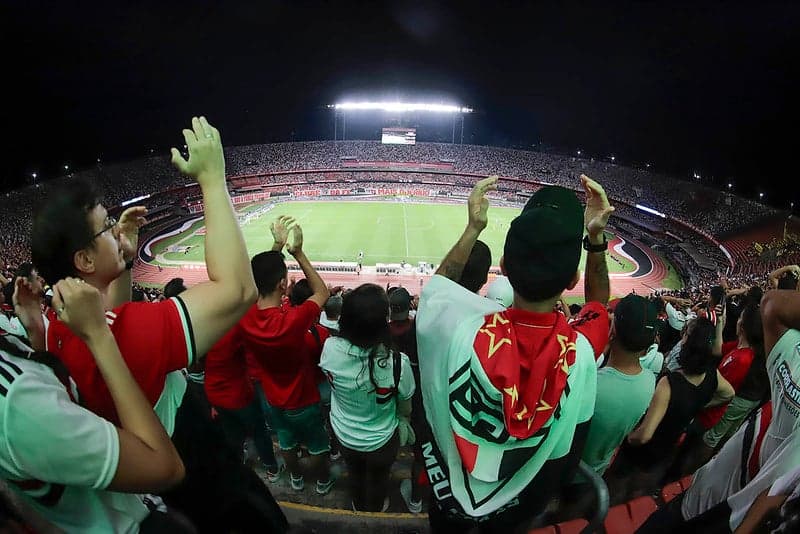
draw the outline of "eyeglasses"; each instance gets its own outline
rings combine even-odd
[[[102,230],[93,235],[92,241],[101,235],[105,232],[114,228],[118,223],[117,219],[115,217],[108,215],[105,220],[105,222]]]

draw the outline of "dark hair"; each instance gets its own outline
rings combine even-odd
[[[747,341],[755,351],[757,356],[759,352],[756,348],[760,348],[761,355],[763,356],[764,350],[763,344],[764,344],[762,319],[759,306],[752,304],[748,304],[742,311],[741,316],[743,332]]]
[[[341,314],[339,320],[339,336],[345,339],[354,345],[364,349],[369,349],[367,366],[369,371],[369,377],[374,389],[378,387],[374,377],[374,368],[376,364],[382,367],[386,366],[389,355],[393,350],[388,318],[390,309],[388,296],[382,287],[370,283],[359,286],[345,295],[343,299]]]
[[[342,308],[343,300],[342,296],[338,295],[331,295],[328,299],[323,307],[327,317],[332,320],[338,319],[341,313]]]
[[[678,360],[683,370],[686,374],[693,375],[701,374],[707,371],[712,364],[712,348],[716,334],[714,325],[706,318],[699,317],[694,319],[688,329],[687,338],[680,350]]]
[[[798,285],[798,279],[793,272],[786,272],[778,281],[777,289],[788,290],[796,290]]]
[[[145,301],[145,293],[143,289],[137,288],[133,288],[131,292],[131,301],[134,302],[141,302]]]
[[[565,290],[575,275],[576,271],[560,270],[551,273],[547,276],[543,276],[541,272],[525,267],[533,259],[524,256],[520,257],[506,253],[504,257],[504,265],[507,277],[515,293],[519,295],[528,302],[541,302],[555,297]]]
[[[168,281],[165,285],[163,291],[165,298],[170,298],[178,295],[187,289],[184,283],[183,278],[177,277]]]
[[[492,258],[490,249],[484,242],[477,240],[472,248],[459,281],[460,285],[472,292],[478,292],[488,279],[488,273],[491,266]]]
[[[270,294],[275,290],[278,283],[286,277],[288,270],[285,263],[283,253],[275,251],[265,251],[254,256],[251,260],[251,267],[257,288],[260,296],[266,296]]]
[[[20,277],[30,278],[34,270],[33,264],[28,262],[23,262],[25,263],[20,264],[16,271],[15,276]]]
[[[754,305],[758,306],[763,296],[763,291],[761,287],[756,284],[748,289],[745,295],[747,305]]]
[[[92,244],[93,229],[89,221],[88,213],[102,202],[100,195],[88,181],[76,180],[70,183],[68,187],[63,187],[56,190],[42,203],[41,208],[34,218],[31,236],[31,250],[33,263],[45,281],[51,285],[62,279],[76,274],[73,257],[76,252]]]
[[[293,306],[297,306],[305,302],[313,293],[312,289],[311,289],[307,279],[304,278],[295,282],[290,293],[289,298],[290,304]]]

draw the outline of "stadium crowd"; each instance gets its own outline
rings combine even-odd
[[[293,491],[327,495],[338,483],[333,463],[345,464],[352,509],[376,512],[390,509],[391,468],[401,447],[410,447],[414,457],[411,476],[398,487],[409,513],[427,512],[432,532],[520,532],[552,521],[592,515],[590,482],[576,470],[580,461],[607,482],[616,504],[693,473],[693,485],[657,511],[639,529],[643,532],[797,529],[800,452],[797,403],[800,374],[800,267],[791,264],[759,277],[705,279],[678,292],[610,298],[605,231],[614,210],[602,185],[584,174],[568,184],[566,166],[552,172],[562,184],[537,188],[506,232],[500,276],[481,296],[493,259],[479,237],[489,223],[488,206],[501,184],[497,176],[480,179],[465,196],[465,228],[419,295],[366,283],[351,289],[329,288],[305,254],[302,227],[290,216],[278,217],[270,226],[274,246],[249,259],[230,198],[220,133],[201,116],[184,132],[186,151],[172,150],[171,163],[184,177],[174,183],[199,183],[206,225],[205,259],[210,281],[188,288],[177,278],[158,291],[133,285],[130,271],[148,209],[132,204],[116,218],[106,208],[135,192],[119,184],[104,201],[88,181],[70,178],[47,187],[29,231],[32,264],[21,265],[3,279],[4,314],[0,314],[0,474],[5,483],[0,513],[5,528],[46,533],[53,526],[69,532],[292,532],[269,487],[286,480]],[[578,285],[581,250],[587,251],[582,305],[566,306],[561,293]],[[524,153],[505,151],[498,172],[529,163]],[[257,452],[263,479],[242,458],[248,437]],[[403,158],[404,151],[366,146],[367,156]],[[304,278],[289,282],[286,255],[298,263]],[[269,154],[240,149],[246,159],[269,162]],[[287,145],[286,157],[304,157],[307,147]],[[341,154],[334,146],[315,165]],[[461,166],[477,164],[456,151]]]
[[[778,213],[768,206],[712,189],[690,181],[683,181],[680,188],[672,187],[677,178],[596,160],[493,147],[427,143],[410,146],[383,145],[377,142],[359,141],[287,143],[233,147],[226,152],[226,163],[230,176],[257,175],[255,185],[285,184],[331,180],[322,173],[281,174],[287,171],[318,169],[342,170],[350,162],[407,162],[411,172],[416,162],[442,166],[425,172],[395,173],[395,180],[429,180],[432,175],[446,183],[470,187],[475,178],[457,173],[498,174],[513,181],[503,180],[499,189],[529,191],[533,188],[528,182],[549,183],[574,188],[574,181],[581,172],[594,176],[606,183],[610,199],[632,205],[643,204],[660,211],[674,219],[686,222],[715,236],[727,233]],[[14,265],[30,259],[25,256],[32,217],[32,208],[51,191],[78,179],[92,181],[105,194],[109,206],[117,206],[129,199],[183,187],[192,182],[190,178],[176,175],[165,157],[150,157],[127,163],[98,166],[6,193],[5,216],[0,224],[3,238],[3,263]],[[357,172],[359,167],[353,167],[354,179],[369,180],[369,173]]]

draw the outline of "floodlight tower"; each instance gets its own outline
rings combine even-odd
[[[334,140],[345,140],[347,131],[347,113],[358,111],[381,111],[400,115],[408,113],[425,113],[450,114],[453,119],[451,142],[455,145],[456,135],[456,125],[459,125],[459,142],[463,145],[464,127],[464,115],[474,112],[472,108],[464,106],[449,104],[390,102],[357,101],[359,102],[342,102],[326,106],[334,111]],[[341,130],[339,126],[339,118],[341,118]]]

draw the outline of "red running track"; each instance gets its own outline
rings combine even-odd
[[[611,293],[613,297],[623,296],[635,290],[639,294],[649,294],[653,288],[660,288],[662,281],[667,277],[668,271],[662,259],[636,240],[627,239],[649,257],[653,268],[649,273],[638,277],[622,274],[611,274]],[[205,267],[191,266],[169,267],[165,266],[160,270],[156,266],[138,261],[133,270],[133,279],[140,284],[163,286],[166,282],[175,277],[183,278],[187,287],[209,280]],[[340,273],[321,273],[324,280],[332,286],[354,287],[369,282],[381,285],[402,286],[408,288],[413,295],[417,293],[430,277],[429,275],[391,275]],[[565,293],[569,296],[583,296],[583,277],[575,288]],[[619,239],[615,238],[610,244],[611,247],[619,243]],[[494,275],[490,275],[490,282],[494,279]]]

